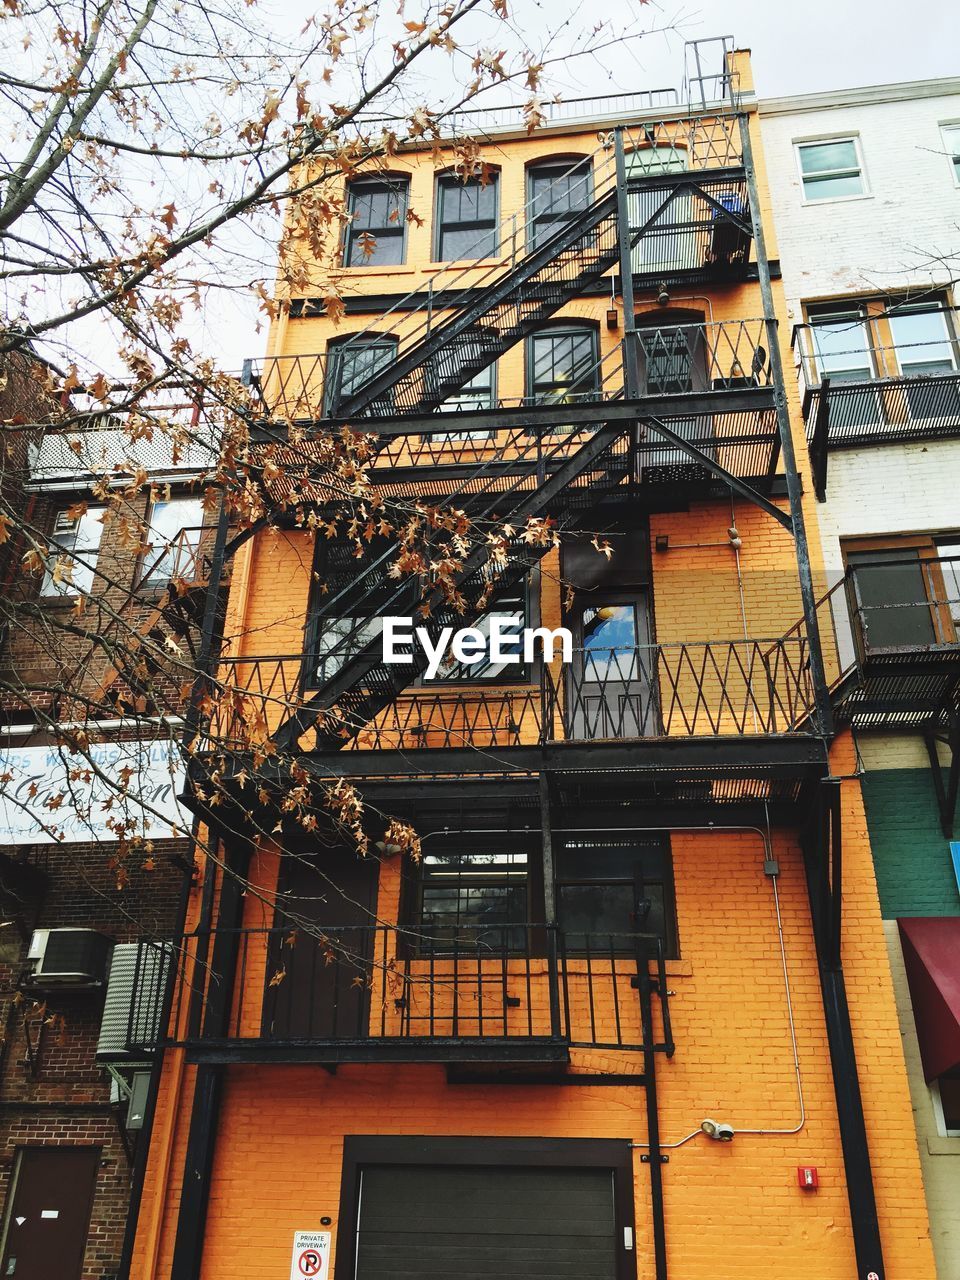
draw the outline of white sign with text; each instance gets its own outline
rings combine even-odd
[[[0,843],[13,844],[118,840],[121,834],[162,838],[190,834],[190,815],[178,805],[177,796],[184,782],[183,764],[175,743],[154,740],[92,744],[86,753],[74,754],[56,746],[24,747],[0,747]]]

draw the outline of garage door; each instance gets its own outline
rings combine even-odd
[[[603,1168],[410,1166],[393,1164],[365,1166],[360,1174],[356,1280],[432,1280],[440,1277],[461,1280],[499,1280],[576,1277],[580,1280],[616,1280],[617,1250],[613,1170]]]

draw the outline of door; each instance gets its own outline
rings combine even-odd
[[[462,1280],[529,1280],[533,1277],[578,1280],[618,1280],[620,1256],[612,1169],[550,1167],[373,1165],[361,1169],[357,1221],[356,1264],[352,1280],[395,1280],[399,1273],[411,1280],[452,1277]]]
[[[697,251],[697,239],[701,234],[693,225],[693,199],[688,190],[675,196],[647,231],[634,246],[630,255],[634,274],[668,273],[702,266],[704,254]],[[670,189],[666,184],[642,187],[635,180],[684,172],[688,166],[688,155],[685,148],[667,144],[634,151],[626,157],[628,188],[628,214],[631,231],[635,232],[649,221],[668,197]]]
[[[384,943],[375,926],[378,859],[361,857],[347,848],[332,848],[310,853],[287,851],[281,871],[280,903],[269,950],[263,1020],[263,1036],[276,1039],[340,1040],[363,1038],[368,1034],[372,962],[378,940]],[[268,984],[278,973],[284,976],[272,986]]]
[[[701,313],[672,311],[638,317],[637,346],[641,395],[664,398],[659,410],[673,430],[712,457],[714,445],[713,415],[670,417],[670,398],[709,390],[705,318]],[[707,474],[690,456],[670,444],[650,429],[641,456],[643,472],[671,467],[671,479],[692,478]],[[678,466],[684,467],[684,473],[675,472]]]
[[[566,722],[569,736],[580,740],[627,738],[654,736],[659,733],[657,686],[657,648],[653,644],[646,590],[612,591],[608,589],[575,599],[573,620],[574,652],[567,685]]]
[[[9,1206],[0,1276],[21,1280],[80,1280],[101,1152],[100,1147],[21,1147],[17,1154],[12,1202]]]

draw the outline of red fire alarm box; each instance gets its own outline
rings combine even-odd
[[[807,1190],[817,1189],[819,1185],[818,1172],[815,1167],[801,1166],[797,1168],[798,1183],[801,1188]]]

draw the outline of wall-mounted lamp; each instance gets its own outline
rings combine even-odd
[[[669,292],[665,284],[661,284],[658,289],[657,300],[659,306],[664,307],[668,306],[671,300]]]
[[[669,550],[669,535],[663,534],[659,534],[655,536],[655,550],[659,553],[664,553]]]
[[[736,550],[741,549],[743,544],[736,526],[732,524],[728,529],[728,537],[732,548]]]
[[[619,314],[616,308],[612,307],[606,310],[606,325],[608,330],[617,330],[619,326]]]
[[[705,1118],[700,1125],[701,1129],[707,1136],[716,1141],[723,1142],[731,1142],[735,1135],[735,1131],[731,1125],[724,1123],[718,1122],[710,1118]]]

